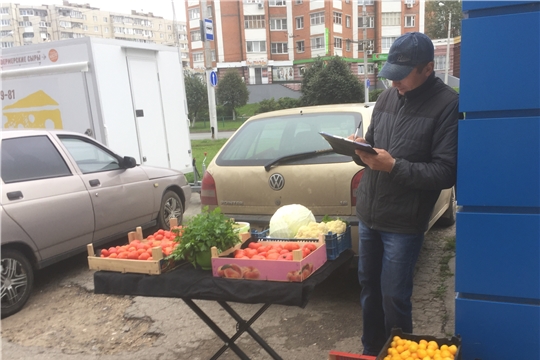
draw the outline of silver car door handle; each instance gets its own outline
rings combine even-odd
[[[100,185],[100,181],[97,179],[92,179],[94,180],[89,180],[89,182],[90,186],[95,187]]]
[[[11,200],[15,200],[22,199],[23,197],[23,195],[21,191],[16,191],[12,192],[8,192],[7,195],[8,199]]]

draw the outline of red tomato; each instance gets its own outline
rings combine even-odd
[[[252,249],[258,249],[261,245],[262,247],[262,244],[257,242],[252,242],[250,243],[249,243],[248,247]]]
[[[108,257],[109,255],[109,251],[105,249],[102,249],[100,253],[102,257]]]

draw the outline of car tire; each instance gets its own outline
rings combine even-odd
[[[158,228],[168,230],[170,227],[169,218],[174,217],[177,219],[179,225],[182,224],[184,209],[182,202],[179,196],[173,191],[169,190],[164,195],[162,199],[159,213],[158,218]]]
[[[455,197],[455,191],[453,188],[452,193],[449,202],[449,204],[448,208],[438,220],[437,225],[445,227],[448,227],[454,225],[456,221],[456,213],[457,207]]]
[[[28,300],[32,291],[34,279],[34,275],[32,266],[29,260],[19,251],[11,249],[2,249],[1,258],[1,319],[14,314],[21,310]]]

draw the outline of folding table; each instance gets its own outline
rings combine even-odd
[[[213,272],[196,269],[188,262],[171,271],[160,275],[151,275],[97,271],[94,275],[94,293],[99,294],[130,295],[141,296],[181,298],[216,334],[225,343],[211,359],[216,359],[229,348],[242,359],[250,359],[234,342],[246,331],[274,359],[282,359],[250,326],[273,304],[296,306],[303,308],[307,305],[309,298],[315,287],[326,279],[335,271],[349,266],[354,254],[352,250],[347,249],[334,260],[328,261],[303,282],[282,282],[220,278],[211,276]],[[216,301],[237,323],[237,331],[232,337],[228,337],[192,300],[209,300]],[[227,302],[232,302],[264,305],[248,320],[245,320],[231,308]]]

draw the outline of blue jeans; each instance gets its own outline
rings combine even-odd
[[[389,336],[392,328],[397,327],[408,333],[412,333],[412,305],[410,299],[412,295],[414,270],[424,238],[424,234],[401,234],[372,230],[359,220],[359,254],[358,275],[361,288],[361,294],[360,299],[363,317],[363,332],[362,341],[364,348],[364,354],[376,356],[380,352]]]

